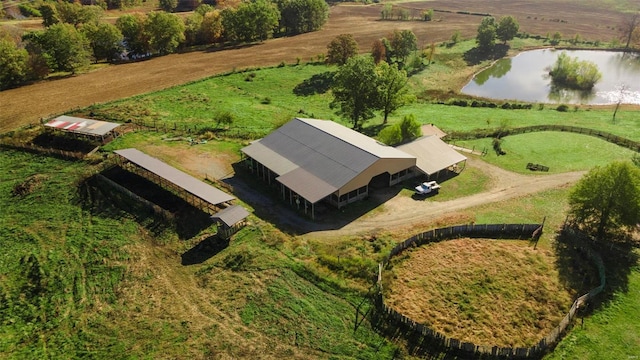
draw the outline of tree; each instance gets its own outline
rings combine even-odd
[[[376,68],[377,81],[379,96],[379,106],[382,110],[384,119],[382,123],[386,124],[388,120],[388,115],[392,113],[396,110],[410,101],[407,85],[408,81],[406,71],[398,69],[397,64],[390,65],[385,62],[381,62]]]
[[[94,5],[82,5],[79,3],[65,2],[64,1],[56,3],[56,12],[59,22],[71,24],[78,28],[82,24],[97,23],[102,18],[104,11],[100,6]]]
[[[148,15],[144,25],[144,32],[149,36],[149,44],[151,51],[156,52],[162,55],[174,52],[185,39],[184,31],[185,27],[181,18],[174,14],[163,12],[151,12]]]
[[[575,186],[569,194],[570,213],[579,227],[588,233],[594,235],[600,240],[604,240],[604,236],[614,233],[622,234],[631,232],[634,226],[638,224],[640,217],[640,169],[627,162],[616,162],[604,167],[597,167],[588,172]]]
[[[404,117],[400,123],[385,127],[378,133],[378,140],[387,145],[393,146],[399,144],[408,142],[422,136],[421,124],[416,120],[415,116],[411,114]]]
[[[252,2],[242,2],[236,9],[226,8],[222,11],[222,24],[227,38],[233,41],[250,42],[258,40],[263,41],[270,37],[279,24],[280,15],[275,4],[265,0],[259,0]]]
[[[86,24],[82,29],[86,36],[89,40],[96,62],[103,59],[110,61],[117,58],[118,55],[122,52],[123,48],[121,44],[123,39],[123,36],[119,29],[114,25],[107,23],[101,23],[97,24]]]
[[[389,40],[392,51],[392,55],[396,62],[399,63],[400,67],[403,67],[409,54],[417,49],[417,39],[414,33],[410,30],[403,30],[401,31],[395,30],[391,35]]]
[[[552,68],[548,71],[554,84],[562,87],[566,87],[583,90],[590,90],[601,79],[602,75],[598,69],[597,65],[593,62],[589,61],[581,61],[576,57],[570,57],[566,52],[562,52],[558,57]]]
[[[284,0],[279,3],[279,10],[281,14],[280,27],[284,29],[284,33],[288,35],[294,35],[319,30],[327,21],[329,12],[329,8],[325,0]]]
[[[378,134],[377,138],[381,142],[387,145],[392,146],[403,143],[402,137],[402,133],[399,124],[395,124],[393,125],[384,127]]]
[[[122,32],[126,48],[128,49],[131,55],[139,54],[138,55],[146,54],[150,51],[149,38],[145,31],[145,23],[147,18],[146,14],[139,13],[127,14],[120,17],[116,20],[116,27]]]
[[[422,132],[421,125],[416,119],[414,115],[410,114],[403,117],[403,119],[399,125],[401,131],[402,141],[407,142],[415,139],[422,136]]]
[[[625,49],[629,49],[630,45],[635,34],[637,34],[637,31],[640,26],[640,14],[636,13],[636,14],[629,16],[624,19],[621,29],[623,36],[626,40]]]
[[[332,107],[339,106],[338,114],[350,120],[354,129],[360,130],[364,122],[374,116],[374,110],[378,108],[379,100],[379,95],[377,86],[375,86],[377,79],[374,62],[372,56],[357,56],[348,59],[345,65],[341,66],[334,77],[332,88],[334,99],[332,103]]]
[[[28,54],[26,50],[19,48],[12,40],[0,38],[0,90],[7,89],[19,85],[25,81],[27,77],[28,65]]]
[[[159,0],[159,8],[166,12],[174,12],[178,5],[178,0]]]
[[[216,43],[221,40],[223,32],[222,19],[220,11],[215,9],[212,11],[206,12],[203,19],[201,28],[200,33],[203,43],[208,44]]]
[[[504,44],[508,41],[513,39],[517,34],[519,29],[519,25],[517,21],[511,16],[505,16],[500,19],[496,29],[496,35]]]
[[[58,15],[56,6],[52,3],[44,3],[38,8],[41,13],[43,20],[43,26],[48,27],[52,25],[60,22]]]
[[[352,34],[341,34],[334,38],[327,46],[327,63],[332,64],[342,65],[346,64],[349,59],[355,56],[358,52],[358,45],[354,38]]]
[[[485,17],[479,26],[477,31],[476,42],[478,46],[481,51],[488,52],[492,50],[495,44],[496,30],[495,18],[491,17]]]
[[[31,39],[37,41],[41,47],[49,68],[55,71],[68,71],[73,73],[89,65],[90,60],[90,47],[89,42],[85,35],[77,30],[73,25],[62,23],[58,23],[49,27],[42,32],[34,35]]]
[[[555,45],[559,44],[562,39],[562,35],[560,32],[556,31],[552,36],[551,40],[551,44]]]
[[[386,48],[382,40],[378,39],[373,42],[372,47],[371,54],[374,60],[375,64],[379,64],[381,61],[386,60]]]
[[[185,43],[188,45],[194,45],[203,44],[201,36],[201,32],[203,19],[203,15],[196,11],[185,18]]]

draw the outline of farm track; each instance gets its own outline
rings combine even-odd
[[[553,30],[572,36],[579,33],[584,39],[608,41],[619,34],[615,28],[621,23],[622,13],[585,2],[543,0],[535,2],[503,0],[483,0],[470,2],[463,0],[437,1],[406,3],[402,5],[418,15],[422,9],[432,8],[452,12],[436,12],[436,21],[429,22],[415,21],[379,21],[380,5],[361,5],[341,4],[331,8],[329,21],[321,31],[285,38],[272,39],[263,43],[217,51],[197,51],[160,57],[139,62],[106,67],[87,73],[56,80],[45,81],[15,89],[0,92],[0,132],[5,132],[69,110],[155,91],[197,80],[236,69],[264,66],[273,66],[282,62],[293,63],[299,59],[306,61],[326,52],[326,46],[332,38],[343,33],[353,34],[363,52],[367,51],[374,40],[385,36],[395,29],[411,29],[416,35],[420,46],[447,40],[457,29],[465,39],[474,36],[482,16],[454,13],[460,11],[488,13],[494,16],[512,15],[518,19],[522,31],[532,34],[544,35]],[[24,27],[33,29],[33,20],[27,20]],[[11,22],[9,26],[20,27],[19,23]]]

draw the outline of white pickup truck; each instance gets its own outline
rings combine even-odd
[[[425,182],[415,187],[415,190],[416,194],[423,195],[429,194],[433,192],[437,193],[440,189],[440,185],[435,181],[428,181],[430,182]]]

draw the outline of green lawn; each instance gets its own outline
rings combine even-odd
[[[482,158],[483,160],[509,170],[521,173],[532,173],[525,166],[529,162],[543,165],[549,167],[549,172],[558,173],[581,170],[588,170],[595,166],[603,166],[615,160],[630,160],[635,152],[592,136],[571,133],[553,132],[537,132],[504,137],[501,143],[502,150],[507,154],[498,156],[493,149],[492,138],[463,141],[456,141],[455,144],[467,148],[483,149],[487,151],[487,155]]]

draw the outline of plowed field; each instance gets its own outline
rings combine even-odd
[[[561,2],[549,0],[531,1],[496,0],[438,0],[434,1],[405,3],[401,6],[411,9],[411,14],[419,14],[422,9],[437,9],[434,21],[380,21],[381,4],[365,5],[343,4],[331,7],[329,21],[321,31],[292,37],[275,39],[259,44],[220,51],[199,51],[160,57],[140,62],[105,67],[88,73],[57,80],[45,81],[15,89],[0,92],[0,133],[23,125],[37,122],[40,118],[96,103],[109,101],[170,87],[224,72],[248,67],[276,65],[281,62],[293,63],[299,57],[303,62],[326,52],[326,46],[333,37],[343,33],[352,33],[359,44],[361,51],[368,51],[373,40],[386,36],[393,29],[410,29],[417,35],[419,46],[446,40],[458,29],[465,38],[474,37],[482,16],[456,13],[460,11],[472,13],[488,13],[496,17],[512,15],[519,21],[521,31],[531,34],[545,35],[559,30],[567,39],[579,33],[583,39],[609,41],[620,34],[617,28],[621,23],[622,13],[604,5],[592,4],[587,0],[568,0]],[[33,20],[24,26],[33,28]]]

